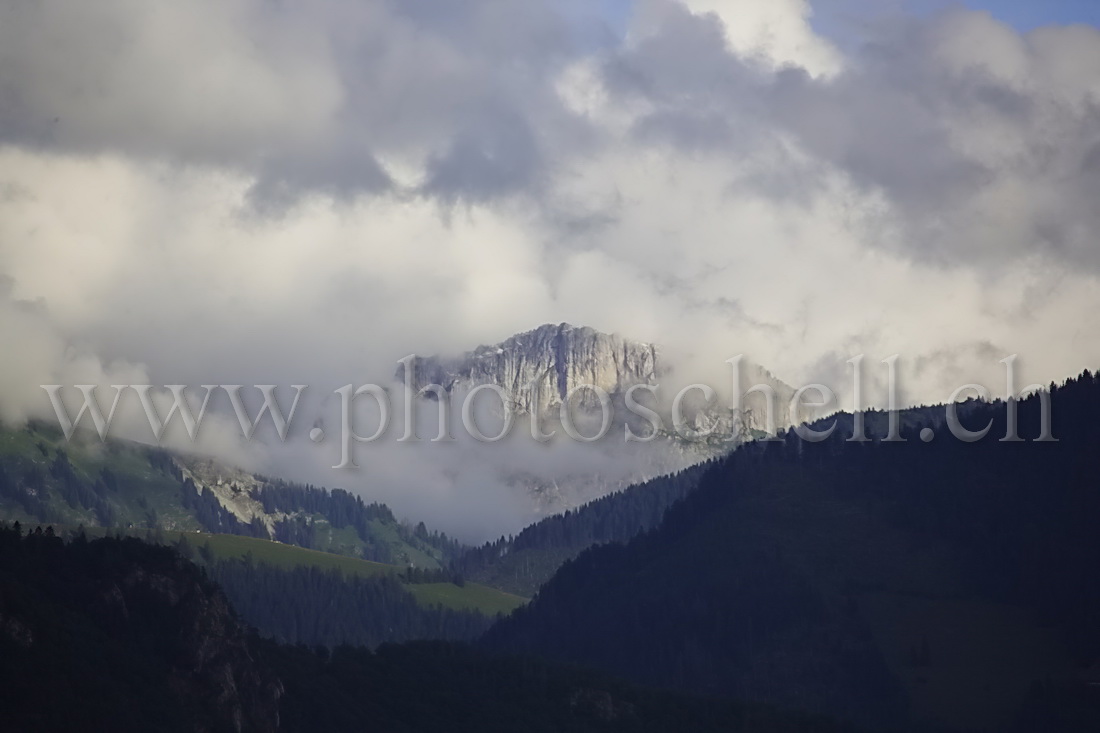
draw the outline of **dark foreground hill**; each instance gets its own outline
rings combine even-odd
[[[169,549],[147,545],[136,539],[75,542],[67,546],[49,532],[21,538],[19,530],[1,529],[0,536],[0,708],[6,730],[152,730],[173,731],[272,730],[277,725],[282,683],[257,659],[248,635],[222,594],[198,569]]]
[[[612,542],[624,542],[660,523],[666,510],[693,490],[710,461],[668,475],[657,477],[589,502],[575,509],[545,518],[525,528],[515,536],[503,537],[478,547],[463,549],[451,565],[453,571],[469,579],[528,598],[566,562],[592,546]]]
[[[347,647],[318,651],[261,640],[239,621],[221,591],[194,565],[169,548],[150,545],[133,538],[64,542],[47,531],[22,536],[22,529],[0,528],[0,729],[16,731],[381,731],[386,733],[551,731],[565,733],[690,730],[827,733],[845,728],[766,707],[719,702],[639,689],[594,673],[553,666],[531,659],[496,658],[465,646],[436,642],[382,646],[377,652]]]
[[[492,629],[484,642],[491,648],[536,654],[600,669],[648,685],[777,704],[844,718],[877,730],[1100,731],[1100,435],[1100,384],[1088,373],[1051,393],[1055,442],[1034,442],[1040,426],[1040,398],[1019,403],[1020,442],[1006,442],[1006,404],[969,404],[963,411],[967,429],[978,430],[992,420],[990,435],[975,444],[955,440],[928,409],[910,414],[901,433],[907,442],[849,442],[846,428],[819,444],[788,438],[746,446],[708,469],[697,488],[671,510],[658,528],[628,543],[598,546],[565,565],[526,607]],[[930,443],[919,438],[925,426],[937,433]]]

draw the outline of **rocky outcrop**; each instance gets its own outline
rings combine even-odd
[[[276,523],[286,519],[289,515],[285,513],[265,511],[263,504],[255,498],[255,492],[264,487],[265,481],[259,476],[214,460],[192,456],[180,456],[173,459],[184,480],[190,479],[199,494],[205,488],[211,491],[222,506],[242,523],[247,525],[258,519],[267,531],[269,538],[274,536]]]
[[[681,403],[683,422],[674,421],[671,402],[677,391],[673,366],[664,362],[657,346],[584,327],[552,323],[454,357],[410,357],[402,361],[395,378],[426,398],[463,399],[463,395],[482,385],[499,386],[513,414],[538,414],[543,435],[564,434],[560,409],[568,400],[570,417],[586,429],[576,431],[591,436],[601,424],[598,394],[585,386],[599,387],[610,399],[611,415],[607,439],[588,446],[582,462],[563,458],[551,467],[524,466],[522,470],[502,459],[497,471],[501,483],[527,496],[536,517],[566,510],[621,488],[727,452],[741,442],[790,426],[789,403],[796,390],[750,362],[739,365],[742,394],[757,386],[736,410],[724,400],[706,404],[698,390],[690,391]],[[626,408],[625,393],[636,384],[660,386],[661,402],[649,401],[663,423],[654,442],[624,442],[626,426],[637,436],[648,436],[652,430],[649,419]],[[774,393],[773,414],[769,419],[766,392]],[[808,410],[798,410],[794,423],[808,420]],[[634,396],[642,402],[649,399],[639,394]]]
[[[598,407],[598,396],[586,386],[595,386],[606,392],[617,405],[617,425],[631,417],[622,407],[622,396],[635,384],[657,385],[672,369],[661,361],[657,346],[565,323],[544,325],[494,345],[483,346],[455,357],[417,357],[408,361],[414,373],[408,382],[418,393],[435,384],[450,394],[466,392],[487,383],[504,389],[513,412],[555,416],[563,402],[576,392],[569,404],[582,409]],[[710,432],[708,439],[698,441],[705,450],[706,446],[727,448],[742,440],[792,425],[788,407],[795,390],[761,367],[747,362],[740,367],[743,393],[758,385],[774,391],[774,426],[768,419],[765,393],[751,393],[738,412],[721,405],[701,406],[685,401],[686,428],[678,436],[670,420],[666,420],[665,437],[683,439],[693,433]],[[808,410],[798,409],[794,424],[812,418]],[[406,383],[405,365],[400,366],[395,378]]]
[[[468,390],[483,384],[494,384],[504,389],[511,399],[514,412],[528,413],[536,409],[541,413],[556,409],[578,386],[596,386],[611,394],[620,393],[637,383],[655,384],[659,375],[657,349],[651,344],[629,340],[615,334],[605,334],[588,327],[577,327],[564,323],[557,325],[544,325],[534,330],[514,336],[496,345],[481,346],[456,358],[427,357],[415,359],[413,386],[418,390],[435,383],[449,392]],[[577,405],[596,405],[596,396],[585,389],[577,398]],[[398,371],[397,379],[405,381],[403,365]]]

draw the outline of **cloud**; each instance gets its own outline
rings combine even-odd
[[[75,8],[63,2],[5,3],[0,28],[0,83],[5,99],[0,125],[7,141],[31,146],[86,151],[121,150],[131,154],[226,162],[254,160],[278,145],[299,148],[321,145],[330,131],[331,118],[340,107],[342,93],[325,38],[311,21],[297,27],[294,11],[270,3],[253,2],[177,4],[110,0],[92,7]]]
[[[0,420],[8,424],[21,422],[33,417],[47,417],[49,402],[39,385],[45,383],[104,383],[144,383],[147,377],[141,368],[123,364],[106,365],[92,353],[70,344],[54,327],[42,303],[11,299],[11,280],[0,280],[0,330],[8,345],[9,354],[0,373]]]
[[[957,10],[925,20],[891,16],[842,50],[813,30],[808,2],[633,2],[628,17],[610,20],[583,2],[325,2],[307,7],[252,1],[180,4],[110,0],[86,8],[51,2],[0,2],[0,273],[8,279],[0,316],[8,349],[0,360],[0,412],[9,421],[50,409],[39,383],[310,384],[297,433],[283,447],[268,430],[247,461],[389,500],[401,512],[459,526],[469,539],[515,528],[528,517],[502,478],[528,467],[550,478],[567,463],[625,478],[642,457],[516,450],[373,447],[360,474],[333,472],[332,447],[303,440],[316,414],[334,421],[334,388],[387,380],[405,354],[457,353],[548,322],[571,321],[659,344],[681,380],[726,385],[729,358],[742,353],[792,384],[823,380],[845,395],[849,358],[865,352],[873,400],[882,397],[883,358],[899,353],[906,399],[934,403],[965,382],[1003,383],[1002,357],[1020,353],[1021,381],[1049,382],[1100,362],[1100,327],[1084,316],[1099,306],[1096,190],[1100,175],[1100,33],[1085,27],[1047,27],[1022,35],[984,14]],[[221,403],[211,448],[240,451],[231,412]]]
[[[970,260],[992,265],[1042,253],[1069,267],[1085,266],[1096,272],[1100,260],[1088,234],[1100,224],[1085,192],[1093,186],[1095,173],[1087,163],[1100,142],[1100,91],[1095,82],[1100,55],[1100,31],[1078,27],[1040,29],[1022,36],[983,13],[955,11],[926,22],[910,22],[867,48],[859,64],[826,85],[817,85],[794,73],[781,74],[775,86],[773,121],[791,129],[804,148],[847,172],[861,187],[882,192],[899,217],[900,244],[915,256],[949,261]]]
[[[813,12],[809,0],[684,0],[684,4],[695,14],[714,15],[722,25],[728,48],[737,56],[761,63],[771,68],[794,67],[802,69],[816,77],[836,74],[843,66],[842,56],[830,42],[815,33],[809,22]]]

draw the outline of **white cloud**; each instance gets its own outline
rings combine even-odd
[[[774,68],[789,66],[800,67],[815,76],[826,76],[834,74],[842,68],[843,62],[840,54],[829,41],[816,34],[810,25],[812,10],[809,0],[682,0],[694,14],[713,14],[722,22],[730,48],[735,54],[762,62]]]

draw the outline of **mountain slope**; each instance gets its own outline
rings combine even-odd
[[[547,324],[529,332],[516,335],[496,345],[483,346],[455,358],[429,357],[418,359],[413,363],[415,374],[413,384],[417,391],[430,384],[440,384],[446,391],[465,390],[484,384],[496,384],[507,392],[517,412],[528,413],[536,409],[543,415],[556,410],[572,391],[582,385],[594,385],[612,394],[622,392],[634,384],[652,384],[658,380],[657,349],[651,344],[627,340],[617,335],[605,334],[588,327],[577,327],[564,323],[557,325]],[[404,380],[404,366],[397,373],[398,380]],[[592,404],[592,395],[587,393],[581,396]]]
[[[688,391],[679,406],[683,423],[673,419],[673,402],[678,390],[687,385],[675,385],[675,365],[662,358],[659,346],[563,323],[547,324],[492,345],[485,345],[456,356],[415,357],[401,363],[394,377],[426,401],[445,399],[456,412],[467,394],[483,386],[497,387],[512,416],[528,415],[532,428],[537,427],[547,437],[547,455],[558,458],[518,464],[504,456],[491,460],[499,481],[531,503],[535,516],[546,516],[566,511],[623,488],[723,454],[738,443],[788,425],[788,404],[796,391],[759,366],[747,362],[738,368],[742,394],[761,384],[776,393],[775,426],[770,426],[763,394],[749,393],[737,410],[723,403],[704,404],[696,390]],[[627,392],[638,384],[655,389],[633,392],[631,399],[661,417],[658,429],[635,407],[628,409]],[[582,446],[570,446],[565,436],[594,436],[608,416],[605,437]],[[648,436],[655,431],[655,441],[641,443],[624,440],[628,426],[634,436]],[[799,409],[799,422],[809,419],[810,409]],[[603,407],[594,388],[607,395]],[[583,447],[583,454],[568,456],[575,447]],[[493,403],[497,418],[504,411]]]
[[[324,644],[354,643],[366,646],[411,639],[473,639],[486,629],[496,614],[512,610],[526,599],[462,580],[443,568],[460,545],[439,534],[399,524],[385,505],[368,504],[344,491],[301,486],[261,477],[214,463],[114,439],[103,443],[80,436],[66,443],[59,431],[38,423],[19,430],[0,430],[0,519],[23,521],[28,527],[53,525],[56,530],[96,537],[119,533],[135,535],[159,544],[172,544],[203,565],[222,584],[250,622],[265,634],[295,643]],[[325,615],[322,604],[345,609],[347,617],[338,619]]]
[[[692,491],[710,464],[706,461],[673,474],[658,477],[592,501],[580,507],[544,519],[527,527],[513,537],[504,537],[479,547],[465,550],[451,563],[454,569],[468,579],[529,598],[566,562],[592,546],[612,542],[624,542],[659,524],[668,508]]]
[[[418,357],[408,362],[414,373],[407,380],[403,363],[394,375],[398,381],[408,382],[416,392],[437,384],[448,394],[461,394],[481,385],[495,385],[504,391],[514,412],[522,415],[537,411],[542,418],[553,420],[566,400],[576,391],[573,405],[581,410],[599,408],[599,403],[589,386],[604,390],[618,406],[618,425],[627,421],[622,399],[632,385],[657,386],[674,372],[674,365],[663,362],[658,346],[601,332],[586,326],[576,327],[568,323],[547,324],[492,345],[485,345],[455,357]],[[696,430],[708,423],[716,424],[717,438],[724,443],[766,430],[767,424],[758,394],[747,397],[740,415],[716,405],[696,411],[685,401],[685,413]],[[747,363],[740,367],[742,391],[759,384],[773,388],[778,398],[777,428],[790,424],[786,408],[795,390],[758,365]],[[666,419],[664,437],[672,439],[671,422]]]
[[[156,530],[130,530],[126,533],[100,528],[88,528],[66,531],[58,525],[54,529],[61,535],[74,537],[81,534],[90,539],[125,534],[155,544],[173,547],[182,555],[208,569],[217,578],[217,566],[238,562],[259,567],[264,566],[285,573],[304,571],[354,580],[392,578],[425,607],[437,605],[454,610],[474,611],[489,617],[508,612],[524,604],[527,598],[475,583],[468,583],[461,576],[442,570],[418,570],[308,549],[262,539],[243,536]],[[249,617],[249,623],[262,628],[264,624]],[[368,614],[372,609],[364,606],[361,611]]]
[[[103,540],[64,546],[59,538],[42,535],[21,538],[17,532],[0,527],[0,696],[4,728],[10,730],[215,731],[276,729],[282,685],[274,675],[256,660],[247,632],[223,597],[202,573],[169,549],[152,547],[137,540]]]
[[[400,524],[386,505],[367,503],[345,491],[302,486],[256,475],[204,459],[175,454],[157,448],[113,439],[103,442],[80,431],[68,442],[57,428],[38,422],[16,429],[0,429],[0,518],[31,523],[212,532],[273,539],[290,544],[386,563],[432,568],[443,567],[460,546],[443,534],[429,532],[423,525],[413,528]]]
[[[468,647],[439,643],[383,646],[377,653],[348,647],[320,653],[303,646],[289,647],[254,637],[236,619],[223,594],[177,553],[132,539],[105,539],[67,544],[45,534],[27,536],[0,525],[0,716],[5,730],[63,731],[80,730],[269,733],[276,731],[439,731],[503,733],[517,730],[578,733],[644,733],[677,729],[755,733],[840,733],[844,727],[763,707],[709,701],[643,690],[600,675],[548,665],[535,660],[493,658]]]
[[[1096,484],[1100,385],[1088,374],[1052,392],[1056,443],[998,441],[1005,433],[1005,405],[969,404],[966,420],[971,429],[992,420],[991,435],[979,443],[963,443],[943,434],[923,443],[919,423],[904,428],[905,443],[851,443],[842,432],[818,445],[791,439],[746,445],[707,471],[697,489],[671,510],[660,527],[624,545],[597,546],[564,566],[529,605],[492,629],[485,642],[493,648],[533,652],[622,674],[643,683],[787,705],[840,716],[877,729],[1093,730],[1100,719],[1100,703],[1093,677],[1100,654],[1100,533],[1100,492]],[[1032,438],[1039,432],[1039,399],[1019,403],[1021,434]]]

